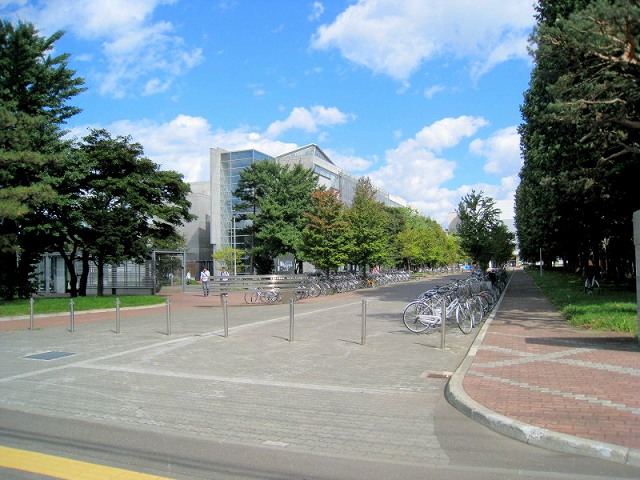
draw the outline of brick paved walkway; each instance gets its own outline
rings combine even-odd
[[[507,292],[480,345],[463,382],[464,389],[471,398],[494,412],[533,426],[601,442],[640,450],[640,349],[635,338],[625,333],[592,331],[570,327],[544,296],[526,273],[518,271],[513,275]]]

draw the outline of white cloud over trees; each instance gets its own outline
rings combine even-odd
[[[470,2],[466,0],[433,1],[417,0],[360,0],[344,10],[332,23],[321,25],[311,39],[311,46],[316,49],[338,49],[343,57],[374,72],[387,75],[399,81],[405,81],[424,63],[436,57],[445,57],[469,58],[475,65],[473,70],[474,78],[482,75],[499,63],[512,58],[528,58],[527,40],[534,22],[532,1],[526,0],[487,0],[479,2]]]

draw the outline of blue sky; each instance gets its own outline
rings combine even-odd
[[[505,219],[511,217],[521,160],[517,127],[521,122],[520,108],[533,65],[527,51],[528,39],[535,22],[532,0],[195,0],[0,0],[0,15],[4,20],[33,22],[45,36],[62,29],[67,33],[56,45],[56,53],[71,53],[70,67],[85,79],[88,90],[70,102],[84,110],[66,125],[76,137],[84,136],[90,128],[105,128],[115,135],[128,135],[143,145],[146,155],[164,168],[181,172],[187,181],[209,180],[209,147],[231,150],[253,148],[274,156],[310,143],[318,144],[336,164],[355,176],[367,175],[376,186],[406,200],[413,208],[445,225],[449,214],[472,188],[496,199]]]

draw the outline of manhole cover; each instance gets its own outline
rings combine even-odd
[[[25,358],[35,359],[42,360],[53,360],[72,355],[76,354],[69,352],[53,351],[35,354],[24,357]]]

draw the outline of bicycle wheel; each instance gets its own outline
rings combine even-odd
[[[600,292],[600,286],[598,281],[594,278],[594,279],[592,282],[592,290],[594,294],[598,295]]]
[[[476,300],[480,305],[482,309],[482,315],[483,317],[488,314],[492,307],[490,300],[488,295],[484,295],[483,292],[481,292],[475,295]]]
[[[456,309],[456,320],[457,324],[461,331],[465,334],[469,334],[473,328],[473,321],[472,310],[471,306],[466,303],[458,305]]]
[[[472,326],[474,327],[482,322],[486,314],[485,311],[484,306],[480,298],[475,298],[475,297],[468,300],[471,302],[472,310]]]
[[[434,322],[431,322],[427,316],[432,315],[431,308],[423,302],[415,301],[408,304],[403,311],[403,323],[409,330],[415,333],[421,333],[425,331],[430,327],[434,325]]]
[[[280,301],[281,300],[279,291],[273,290],[269,290],[271,291],[264,292],[265,301],[268,303],[273,304]]]

